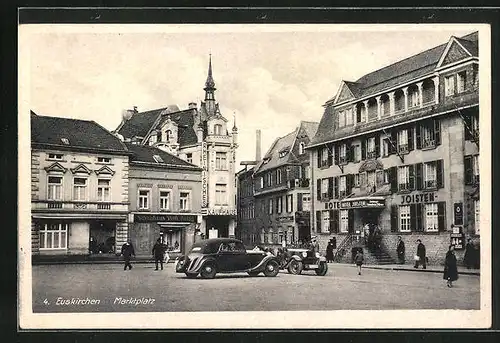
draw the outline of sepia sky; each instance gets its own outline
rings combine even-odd
[[[47,29],[32,29],[30,39],[19,44],[29,44],[30,58],[30,67],[30,107],[36,114],[93,120],[112,131],[120,123],[122,110],[137,106],[140,112],[175,104],[184,110],[191,101],[198,103],[205,98],[203,89],[207,74],[208,56],[212,54],[213,74],[217,89],[215,96],[220,105],[222,114],[230,121],[229,130],[235,113],[239,134],[238,161],[255,159],[255,129],[262,128],[262,155],[266,152],[276,137],[285,135],[296,127],[300,120],[320,121],[324,102],[336,94],[341,79],[353,81],[367,73],[447,41],[451,35],[461,36],[476,30],[471,26],[390,26],[386,25],[350,27],[332,25],[258,26],[205,25],[189,26],[154,26],[154,30],[138,30],[135,26],[129,25],[102,30],[102,26],[80,26],[70,32],[63,27],[54,25]]]

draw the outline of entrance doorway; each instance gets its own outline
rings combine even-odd
[[[116,221],[110,220],[98,220],[90,223],[89,251],[92,254],[115,254],[115,241],[116,225]]]
[[[231,217],[229,216],[208,216],[207,215],[206,220],[207,236],[209,231],[209,230],[213,229],[217,230],[217,233],[218,237],[223,237],[228,238],[229,236],[229,224]]]

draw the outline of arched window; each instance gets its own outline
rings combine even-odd
[[[302,141],[299,145],[299,155],[305,154],[304,153],[304,149],[305,145]]]
[[[217,135],[222,135],[222,125],[218,124],[217,124],[215,125],[214,126],[214,134]]]
[[[172,131],[170,130],[166,130],[166,142],[169,142],[172,137]]]

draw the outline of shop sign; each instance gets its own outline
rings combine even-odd
[[[407,204],[420,203],[425,203],[434,202],[437,197],[434,192],[428,192],[426,193],[422,193],[407,195],[402,195],[401,198],[401,204],[403,205]]]
[[[168,214],[134,214],[134,222],[138,223],[157,222],[185,222],[196,223],[197,219],[196,215],[169,214]]]
[[[207,209],[202,209],[202,214],[205,215],[218,215],[235,216],[238,214],[237,213],[236,209],[232,209],[214,208],[209,208]]]
[[[454,203],[454,225],[463,225],[463,204],[460,202],[456,203]]]
[[[325,203],[325,209],[348,209],[369,208],[385,208],[385,200],[374,200],[366,199],[364,200],[355,200],[335,202],[331,202]]]
[[[459,250],[464,249],[464,240],[465,242],[464,234],[462,233],[451,233],[450,236],[450,244],[453,245],[454,245],[455,249]]]
[[[286,216],[282,217],[279,217],[277,218],[278,222],[293,221],[294,219],[294,217],[292,216]]]
[[[202,153],[201,151],[202,159],[201,157],[202,173],[201,177],[202,185],[202,202],[201,207],[205,209],[208,205],[208,163],[207,148],[207,144],[206,142],[202,142]]]

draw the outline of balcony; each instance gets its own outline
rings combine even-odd
[[[31,202],[31,207],[33,211],[40,211],[47,210],[51,212],[73,212],[71,211],[80,212],[96,212],[100,213],[111,212],[128,212],[128,203],[104,202],[91,202],[69,201],[62,201],[40,200],[35,200]]]

